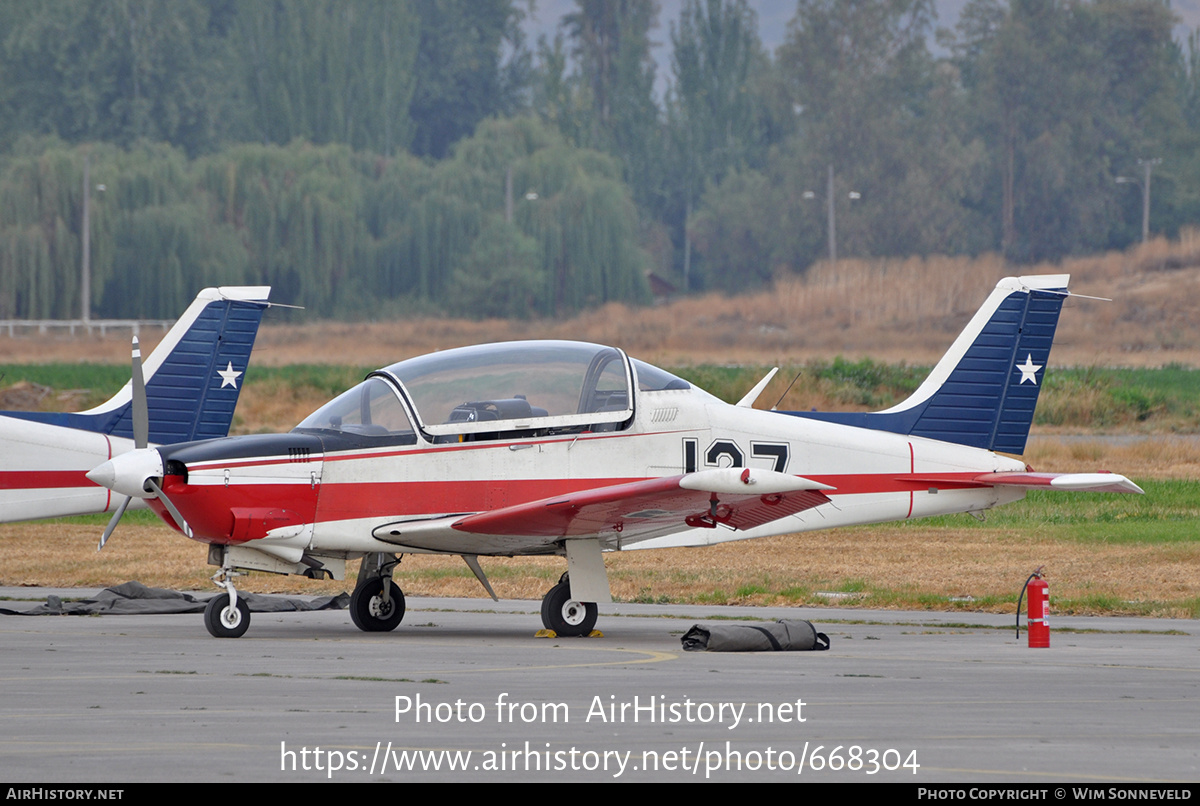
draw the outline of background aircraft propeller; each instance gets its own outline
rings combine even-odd
[[[132,428],[136,451],[144,449],[148,446],[149,421],[148,407],[139,340],[135,335],[132,341],[131,376],[132,408]],[[145,481],[167,509],[183,532],[190,536],[192,531],[175,506],[168,499],[156,481],[151,478]],[[107,525],[99,541],[97,551],[102,550],[123,516],[131,500],[131,496],[126,495]]]

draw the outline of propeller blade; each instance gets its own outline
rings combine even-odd
[[[148,444],[148,406],[143,373],[139,338],[135,335],[132,340],[131,367],[132,426],[135,448],[140,449],[146,448]],[[122,501],[107,525],[98,543],[97,551],[102,550],[122,518],[132,498],[127,495]]]
[[[127,495],[122,501],[107,525],[98,544],[97,551],[102,550],[118,524],[126,510],[131,500]]]
[[[193,533],[190,527],[175,506],[165,494],[155,480],[151,478],[145,482],[155,491],[157,496],[162,502],[183,533],[188,537],[192,537]]]
[[[139,337],[134,336],[132,342],[132,412],[133,432],[135,447],[139,449],[147,447],[149,426],[148,417],[148,407],[142,365]]]

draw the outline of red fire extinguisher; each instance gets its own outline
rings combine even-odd
[[[1048,585],[1042,577],[1043,566],[1037,569],[1027,580],[1018,601],[1017,616],[1017,635],[1019,639],[1019,619],[1021,600],[1027,588],[1029,593],[1027,620],[1028,647],[1033,648],[1049,648],[1050,638],[1048,618]]]

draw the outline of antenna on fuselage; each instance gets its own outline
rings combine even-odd
[[[777,410],[782,401],[786,396],[802,374],[804,370],[803,366],[797,373],[791,382],[780,397],[775,405],[770,409],[773,411]]]

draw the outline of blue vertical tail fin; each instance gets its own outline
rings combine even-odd
[[[921,437],[1014,454],[1023,454],[1061,309],[1067,294],[1069,274],[1003,278],[989,297],[923,383],[908,399],[890,409],[874,413],[786,412],[796,416]]]
[[[144,362],[151,443],[164,444],[227,436],[263,311],[268,305],[269,287],[224,287],[203,289]],[[106,434],[113,436],[132,438],[131,384],[127,384],[117,394],[96,408],[77,413],[0,412],[6,416]]]

